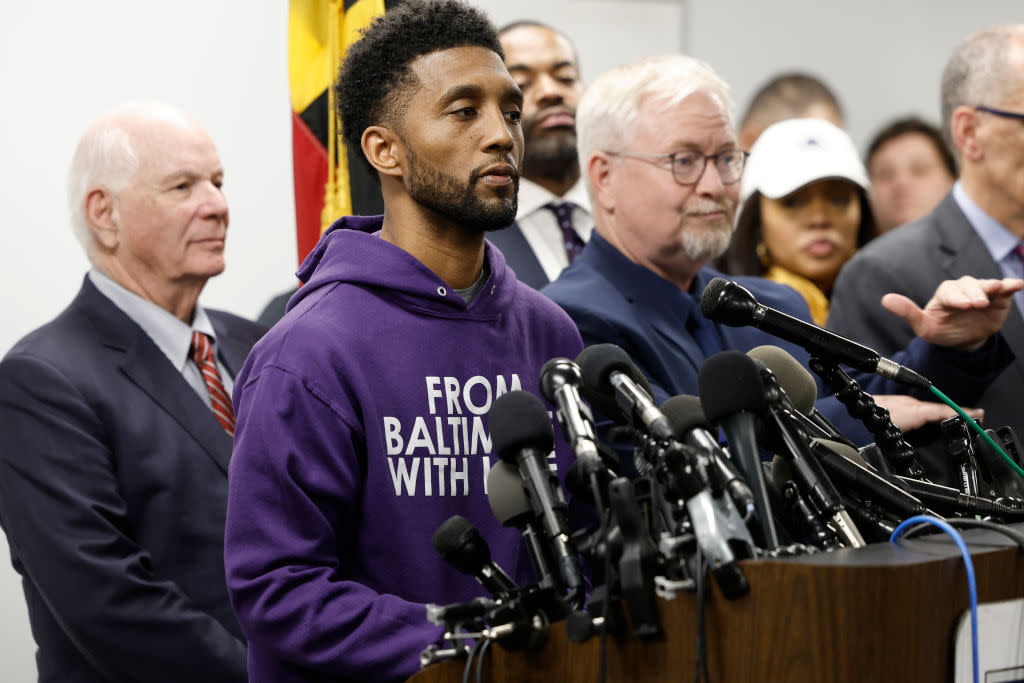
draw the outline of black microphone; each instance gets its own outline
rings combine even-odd
[[[494,596],[500,600],[519,590],[515,582],[497,565],[492,561],[489,547],[477,529],[462,516],[454,515],[441,525],[435,532],[432,538],[433,545],[448,564],[463,573],[474,577]]]
[[[929,482],[902,476],[897,476],[897,483],[901,482],[918,498],[924,502],[939,509],[948,510],[955,514],[990,516],[998,516],[1015,522],[1024,521],[1024,510],[1012,507],[984,498],[964,494],[957,489]]]
[[[547,464],[547,456],[554,447],[553,427],[547,409],[538,397],[528,392],[517,390],[503,394],[493,402],[489,415],[489,426],[494,450],[502,460],[518,467],[530,504],[547,538],[553,545],[563,577],[571,593],[570,602],[582,596],[583,580],[578,558],[570,543],[567,519],[567,507],[557,477]]]
[[[878,352],[816,325],[760,304],[751,292],[736,283],[717,277],[709,282],[703,291],[700,302],[701,311],[708,319],[732,326],[744,326],[751,325],[805,348],[811,355],[840,362],[862,371],[873,373],[904,384],[927,389],[930,385],[929,381],[912,370],[881,356]]]
[[[757,359],[747,356],[745,361],[755,366],[760,377],[762,390],[765,394],[767,409],[765,418],[772,422],[783,447],[780,454],[788,458],[802,491],[821,514],[828,517],[830,525],[849,547],[861,547],[866,544],[845,507],[838,491],[810,450],[809,438],[798,417],[798,413],[789,398],[779,385],[772,371]]]
[[[731,460],[724,452],[710,431],[712,427],[704,414],[700,399],[690,395],[680,395],[669,398],[662,404],[661,409],[672,426],[677,439],[701,451],[707,452],[710,466],[709,473],[720,488],[725,490],[746,519],[755,513],[754,499],[751,490]]]
[[[813,375],[804,366],[785,350],[773,345],[763,345],[750,350],[746,354],[763,363],[774,373],[779,384],[786,393],[796,409],[798,418],[808,418],[801,421],[809,431],[818,433],[819,437],[842,442],[852,447],[856,446],[844,435],[823,415],[815,407],[818,388]]]
[[[576,458],[575,466],[580,475],[584,475],[592,489],[589,498],[601,495],[600,482],[595,476],[600,472],[608,473],[608,469],[601,457],[596,440],[593,419],[590,409],[581,399],[579,389],[582,384],[581,370],[576,363],[566,358],[553,358],[543,365],[540,375],[540,389],[543,396],[557,407],[557,415],[564,434],[571,446]],[[601,508],[605,498],[597,498],[594,507]]]
[[[642,374],[623,349],[613,344],[599,344],[584,350],[580,360],[584,390],[591,403],[609,409],[613,406],[618,409],[605,415],[621,414],[629,424],[644,431],[658,441],[668,440],[673,437],[671,426],[654,403]]]
[[[705,414],[712,423],[720,426],[725,434],[729,452],[751,490],[757,515],[758,540],[762,548],[773,549],[780,545],[771,510],[766,482],[756,437],[756,430],[759,415],[767,412],[767,404],[758,370],[746,355],[737,351],[724,351],[710,357],[702,365],[698,374],[700,397]]]
[[[493,513],[498,521],[504,526],[518,529],[524,540],[530,560],[540,587],[561,590],[561,579],[552,569],[554,562],[551,551],[544,541],[542,535],[533,522],[534,516],[519,473],[516,467],[500,460],[490,468],[487,477],[487,498]]]
[[[898,517],[901,521],[915,515],[938,515],[926,507],[919,498],[869,468],[854,448],[842,443],[820,439],[812,439],[810,443],[811,451],[819,460],[824,468],[835,478],[843,481],[847,486],[858,490],[863,498],[868,499]]]

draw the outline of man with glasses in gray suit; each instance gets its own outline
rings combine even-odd
[[[843,269],[833,291],[828,327],[878,350],[883,355],[906,345],[919,330],[905,319],[904,313],[926,303],[940,282],[965,277],[996,279],[1024,276],[1024,44],[1024,24],[999,26],[973,34],[955,48],[942,76],[942,112],[944,132],[956,149],[961,161],[960,178],[939,205],[929,214],[868,244]],[[1001,331],[1017,359],[983,392],[977,405],[985,410],[985,424],[993,427],[1009,425],[1019,433],[1024,429],[1024,411],[1020,406],[1024,391],[1024,293],[1018,291]],[[950,338],[946,345],[971,348],[979,343]],[[972,372],[966,364],[961,371]]]

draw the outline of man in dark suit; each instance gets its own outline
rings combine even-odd
[[[228,208],[221,190],[223,171],[213,142],[195,120],[164,105],[140,104],[117,109],[92,125],[81,139],[72,163],[69,191],[73,225],[93,264],[77,296],[61,314],[17,343],[0,364],[0,422],[5,430],[0,455],[0,523],[6,533],[14,567],[21,575],[34,637],[40,681],[246,681],[246,645],[228,600],[223,564],[223,538],[234,415],[229,398],[232,378],[265,328],[226,313],[205,309],[196,301],[207,280],[223,270]]]
[[[516,221],[508,228],[488,233],[487,239],[498,247],[520,280],[536,289],[548,284],[579,254],[590,235],[593,226],[588,196],[581,180],[577,156],[575,113],[583,88],[575,47],[565,35],[539,22],[521,20],[498,30],[506,66],[524,95],[522,118],[525,150]]]
[[[708,321],[699,310],[698,297],[716,273],[706,265],[724,252],[730,242],[743,160],[731,118],[729,88],[706,64],[685,56],[671,56],[644,60],[617,68],[599,77],[582,98],[578,113],[581,163],[594,206],[595,232],[580,257],[543,291],[569,313],[579,328],[585,344],[609,342],[622,346],[646,375],[659,402],[678,394],[697,394],[698,371],[705,358],[721,350],[745,351],[762,344],[781,346],[806,365],[807,352],[754,328],[734,328]],[[954,398],[967,404],[1009,361],[1009,352],[996,334],[1006,315],[1013,287],[978,283],[943,283],[924,310],[905,311],[905,316],[923,319],[929,327],[914,325],[922,337],[892,358],[923,373]],[[755,278],[741,280],[763,303],[809,321],[807,303],[791,288]],[[952,414],[946,407],[902,396],[892,409],[894,422],[907,429]],[[832,398],[818,408],[853,440],[866,444],[870,439]],[[901,393],[902,388],[875,375],[862,378],[865,390],[882,395]],[[982,347],[972,353],[936,346],[954,333]],[[983,304],[964,300],[962,291],[985,302],[983,314],[969,308]]]
[[[918,328],[904,313],[926,303],[939,282],[966,276],[977,278],[1018,278],[1024,275],[1024,178],[1024,25],[998,27],[971,35],[954,50],[942,77],[943,124],[961,159],[960,179],[931,214],[882,236],[865,246],[842,270],[833,291],[828,327],[873,347],[885,354],[906,344]],[[985,424],[994,427],[1007,425],[1024,434],[1024,316],[1024,295],[1017,293],[1001,332],[1016,356],[1016,361],[985,390],[976,405],[985,410]],[[953,338],[950,345],[963,345],[966,341]]]

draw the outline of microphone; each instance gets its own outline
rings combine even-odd
[[[782,312],[760,304],[751,292],[734,282],[716,277],[709,282],[701,295],[700,306],[702,312],[708,319],[732,326],[744,326],[751,325],[805,348],[811,355],[843,363],[859,370],[875,374],[911,386],[927,389],[930,385],[929,381],[912,370],[881,356],[878,352],[835,333]]]
[[[835,536],[821,520],[816,510],[809,504],[796,483],[796,478],[789,461],[780,456],[775,456],[770,464],[772,484],[778,492],[782,502],[783,512],[788,512],[788,521],[796,526],[805,535],[800,541],[822,548],[835,547]]]
[[[500,460],[489,470],[487,477],[487,495],[490,506],[495,517],[504,527],[516,527],[522,535],[540,587],[556,589],[560,586],[560,580],[552,570],[553,560],[551,553],[533,522],[533,513],[526,495],[520,475],[514,466]]]
[[[725,434],[729,452],[751,490],[757,517],[758,540],[762,548],[773,549],[780,545],[770,506],[766,482],[756,438],[757,416],[767,411],[767,405],[758,370],[746,355],[737,351],[724,351],[710,357],[702,365],[698,374],[700,396],[705,415],[711,422],[719,425]]]
[[[861,547],[866,544],[843,503],[838,491],[810,450],[808,437],[797,417],[797,412],[786,394],[782,390],[770,369],[758,360],[746,356],[746,361],[754,366],[760,377],[766,399],[767,411],[766,415],[774,424],[783,446],[782,455],[788,458],[798,483],[803,491],[821,514],[828,517],[831,526],[849,547]]]
[[[562,575],[570,592],[570,602],[582,596],[583,584],[582,574],[576,554],[570,545],[567,517],[567,506],[556,476],[547,464],[547,454],[553,450],[554,442],[553,426],[546,408],[539,398],[525,391],[517,390],[503,394],[494,401],[489,414],[489,424],[493,447],[502,460],[518,467],[531,508],[538,519],[545,534],[554,547]]]
[[[584,390],[591,403],[603,407],[598,410],[611,409],[606,415],[621,414],[633,428],[641,428],[658,442],[673,438],[672,430],[664,416],[654,403],[643,375],[621,348],[613,344],[601,344],[586,348],[580,357],[580,363]]]
[[[796,416],[810,431],[819,433],[821,437],[844,443],[852,447],[856,446],[844,435],[823,415],[815,407],[818,388],[813,376],[804,366],[785,350],[773,345],[763,345],[750,350],[747,355],[763,363],[774,373],[778,382],[793,404],[797,412]]]
[[[602,458],[596,441],[593,420],[589,407],[583,403],[579,391],[582,381],[581,370],[575,362],[565,358],[553,358],[543,365],[540,375],[540,388],[543,396],[557,407],[557,416],[566,438],[569,442],[576,457],[574,466],[578,475],[586,479],[591,490],[589,497],[594,499],[594,508],[601,509],[606,498],[601,497],[601,473],[610,478],[607,467]]]
[[[497,565],[492,561],[489,547],[477,529],[462,516],[454,515],[442,524],[435,532],[432,538],[434,547],[449,565],[463,573],[474,577],[496,598],[503,599],[520,589],[513,580]]]
[[[704,414],[699,398],[689,395],[680,395],[669,398],[662,404],[661,409],[675,432],[676,438],[693,447],[708,454],[711,473],[719,488],[726,491],[738,509],[743,511],[743,519],[749,519],[755,512],[753,493],[730,459],[722,450],[718,442],[710,432],[712,426]]]
[[[940,509],[949,510],[956,514],[990,516],[996,516],[1017,522],[1024,521],[1024,510],[1006,505],[987,499],[962,493],[957,489],[929,482],[902,476],[896,476],[897,481],[902,483],[917,497],[921,500]]]
[[[818,458],[824,468],[835,477],[845,482],[849,487],[857,489],[866,498],[895,515],[901,520],[917,515],[939,515],[925,507],[921,500],[909,492],[868,468],[856,450],[842,443],[814,438],[810,443],[812,453]]]

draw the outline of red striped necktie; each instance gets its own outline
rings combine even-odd
[[[197,331],[193,331],[190,355],[202,374],[211,400],[211,407],[215,416],[229,435],[233,437],[235,425],[235,417],[230,399],[223,385],[217,366],[209,337],[204,333]]]

